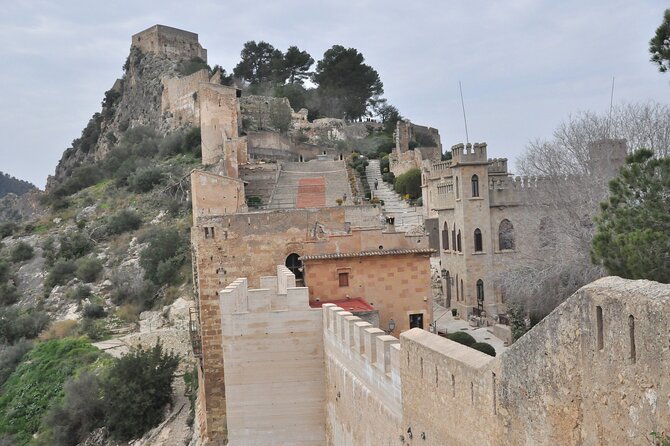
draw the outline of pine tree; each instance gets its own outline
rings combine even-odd
[[[602,264],[610,274],[632,279],[647,279],[670,284],[670,158],[654,158],[651,150],[641,149],[630,155],[626,163],[621,169],[618,177],[611,181],[609,187],[610,195],[608,201],[601,204],[601,211],[596,220],[598,227],[593,242],[591,255],[594,262]]]

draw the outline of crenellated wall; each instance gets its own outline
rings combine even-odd
[[[309,308],[307,288],[295,286],[295,276],[284,266],[277,266],[277,277],[262,277],[260,289],[248,290],[246,278],[237,279],[220,291],[221,325],[225,379],[225,398],[228,445],[272,445],[319,446],[325,444],[325,391],[322,318],[321,310]]]
[[[207,50],[203,48],[198,42],[198,34],[163,25],[155,25],[132,36],[132,46],[137,47],[145,53],[152,53],[164,55],[171,59],[180,60],[184,59],[199,58],[207,63]]]
[[[397,434],[402,423],[402,408],[400,374],[400,350],[399,340],[372,326],[358,317],[332,304],[324,304],[323,309],[324,346],[326,385],[326,415],[327,445],[338,446],[374,446],[392,444],[397,444]]]
[[[582,288],[496,359],[418,328],[401,333],[400,341],[368,326],[339,307],[324,306],[324,338],[326,369],[328,445],[422,444],[427,446],[492,445],[649,445],[650,432],[667,430],[670,423],[670,285],[606,277]]]

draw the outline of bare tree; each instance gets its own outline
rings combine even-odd
[[[642,104],[624,104],[613,109],[611,114],[580,113],[559,125],[550,141],[537,140],[529,143],[524,153],[517,161],[523,175],[542,177],[537,186],[527,189],[525,220],[514,223],[533,239],[519,253],[512,266],[497,274],[495,280],[506,292],[509,302],[522,305],[534,319],[542,318],[582,286],[604,275],[603,268],[592,264],[590,257],[591,244],[595,230],[593,219],[599,208],[599,203],[607,198],[607,183],[617,172],[618,168],[625,160],[625,153],[643,147],[650,148],[659,156],[670,155],[670,106],[653,102]]]

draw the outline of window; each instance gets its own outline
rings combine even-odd
[[[597,334],[597,346],[598,350],[603,350],[604,346],[603,327],[603,311],[601,306],[596,306],[596,312]]]
[[[442,234],[442,248],[445,250],[449,250],[449,231],[447,222],[445,222],[443,227]]]
[[[214,231],[214,227],[205,227],[204,230],[205,235],[205,239],[213,239],[214,237],[215,232]]]
[[[348,287],[349,285],[349,273],[347,272],[341,272],[339,273],[338,274],[339,282],[339,286],[342,287]]]
[[[475,252],[479,252],[483,251],[482,235],[481,231],[478,227],[474,232],[474,248]]]
[[[471,180],[472,184],[472,197],[479,197],[479,184],[478,177],[477,175],[473,175]]]
[[[456,177],[456,184],[455,182],[456,188],[456,199],[459,199],[459,179],[460,178]]]
[[[514,235],[514,229],[512,224],[509,220],[505,219],[500,222],[499,228],[499,250],[513,250],[515,246]]]
[[[457,240],[456,238],[457,246],[457,250],[462,253],[461,233],[460,229],[457,234]]]
[[[456,278],[456,291],[457,297],[456,295],[457,301],[461,301],[460,300],[459,284],[459,277],[457,273]]]
[[[463,281],[461,278],[460,282],[460,286],[461,300],[465,300],[464,291]]]
[[[478,304],[484,301],[484,287],[483,280],[479,279],[476,284],[476,290]]]
[[[455,223],[452,230],[452,248],[455,252],[457,249],[456,236]]]

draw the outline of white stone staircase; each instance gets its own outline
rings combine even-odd
[[[275,189],[268,207],[277,209],[288,208],[295,208],[299,180],[307,178],[323,178],[325,182],[325,206],[330,207],[337,206],[336,200],[346,195],[347,199],[346,204],[351,204],[352,197],[345,161],[317,160],[306,162],[281,162],[279,177]]]
[[[373,197],[377,197],[384,202],[383,211],[386,216],[391,217],[395,217],[395,225],[397,230],[406,232],[412,229],[423,225],[423,217],[420,206],[417,208],[410,206],[393,190],[391,185],[382,181],[379,160],[369,160],[369,164],[366,168],[366,176]],[[379,183],[376,191],[374,186],[375,180]]]

